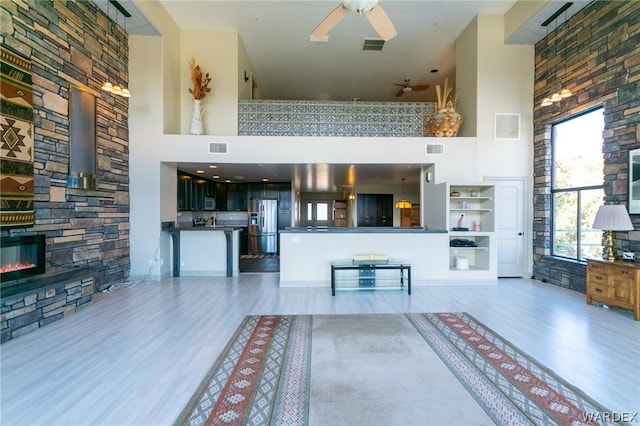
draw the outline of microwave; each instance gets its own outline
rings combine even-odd
[[[215,210],[216,206],[216,199],[211,197],[205,197],[204,200],[204,210]]]

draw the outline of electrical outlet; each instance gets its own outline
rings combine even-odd
[[[185,266],[185,261],[180,261],[180,264],[182,267]]]
[[[164,259],[161,258],[160,261],[160,266],[163,266],[164,264]]]

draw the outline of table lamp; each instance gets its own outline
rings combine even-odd
[[[615,257],[613,243],[613,231],[624,231],[635,230],[626,209],[623,205],[601,205],[598,210],[592,228],[606,231],[606,236],[605,249],[603,258],[609,261],[615,260]]]

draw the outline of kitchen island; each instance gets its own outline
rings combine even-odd
[[[444,230],[413,227],[318,227],[316,228],[290,228],[280,231],[280,286],[287,287],[321,286],[329,288],[331,283],[331,262],[339,260],[350,259],[359,254],[382,254],[392,259],[411,265],[412,283],[417,286],[424,285],[480,284],[497,283],[497,258],[495,250],[491,250],[492,244],[469,247],[452,247],[452,234]],[[493,239],[493,233],[486,232],[481,238],[488,240]],[[469,265],[462,265],[465,260]]]
[[[193,226],[189,224],[179,224],[174,227],[164,229],[172,236],[173,262],[173,276],[205,276],[210,275],[235,276],[239,275],[239,235],[243,228],[235,226]]]
[[[412,282],[419,285],[423,284],[459,281],[468,279],[477,280],[495,279],[495,271],[451,271],[450,264],[449,235],[447,231],[421,228],[397,227],[382,227],[330,228],[290,228],[280,231],[280,285],[286,287],[325,286],[330,288],[331,278],[331,262],[342,259],[351,259],[358,254],[383,254],[394,259],[399,259],[412,266]],[[467,273],[460,276],[460,272]]]

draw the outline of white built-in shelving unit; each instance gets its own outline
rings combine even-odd
[[[445,183],[427,185],[425,192],[425,225],[431,229],[446,229],[449,234],[449,247],[443,249],[448,250],[449,270],[454,278],[485,279],[497,278],[497,258],[494,240],[495,214],[495,188],[492,184],[478,183]],[[453,240],[462,240],[468,242],[472,242],[475,246],[454,246]]]

